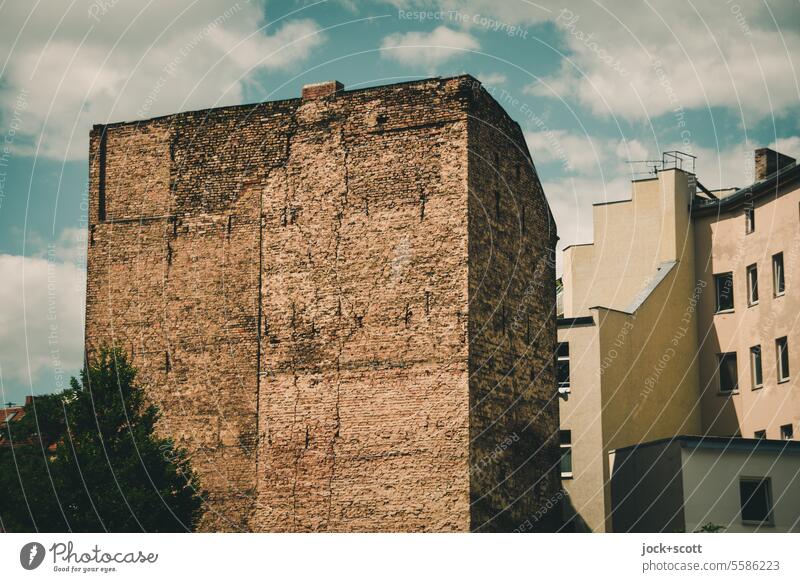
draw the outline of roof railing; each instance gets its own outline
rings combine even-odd
[[[695,166],[696,156],[677,150],[663,151],[661,160],[636,160],[627,162],[631,165],[631,180],[643,179],[654,176],[660,171],[675,169],[681,170],[691,174],[695,174]]]

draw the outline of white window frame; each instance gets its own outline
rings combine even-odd
[[[772,259],[773,285],[773,293],[774,297],[779,297],[785,295],[785,266],[783,252],[773,254]]]
[[[758,275],[757,264],[752,264],[746,268],[747,292],[748,306],[753,306],[758,304],[759,302]]]
[[[726,396],[729,395],[734,395],[739,393],[738,361],[738,357],[736,352],[724,352],[718,354],[718,394]],[[733,358],[737,364],[734,368],[736,372],[736,380],[735,387],[731,390],[726,391],[722,389],[722,371],[723,363],[726,358]]]
[[[735,302],[734,287],[733,272],[723,272],[714,274],[715,306],[715,313],[732,313],[735,309]],[[723,308],[721,307],[720,296],[721,298],[720,289],[720,281],[725,277],[730,277],[730,300],[731,306]]]
[[[570,457],[570,471],[566,472],[560,470],[560,475],[562,479],[571,479],[573,476],[573,461],[572,456],[573,448],[570,429],[561,429],[559,432],[559,447],[562,455],[559,458],[559,469],[561,469],[561,460],[567,451]],[[570,437],[568,443],[561,443],[561,435],[565,432],[569,433]]]
[[[751,386],[753,390],[759,389],[763,387],[763,353],[760,345],[751,346],[750,351],[751,381]],[[760,382],[757,381],[757,376],[756,372],[757,370],[760,377]]]
[[[783,383],[789,381],[791,376],[791,372],[788,348],[788,337],[786,336],[775,339],[777,372],[778,383]],[[783,372],[783,368],[784,356],[785,358],[785,363],[788,374],[784,376]],[[784,350],[781,346],[785,346]]]
[[[755,209],[754,205],[750,204],[745,207],[745,216],[746,230],[746,234],[750,234],[754,232],[755,228]]]
[[[561,362],[567,362],[568,370],[569,371],[566,382],[558,381],[558,390],[560,394],[569,394],[571,391],[571,374],[570,357],[568,352],[566,356],[562,356],[559,352],[559,349],[562,344],[567,346],[567,350],[569,350],[569,342],[558,342],[556,353],[556,367],[557,375]]]

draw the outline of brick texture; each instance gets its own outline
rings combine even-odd
[[[557,410],[552,363],[555,329],[552,253],[556,238],[553,222],[519,129],[471,76],[461,76],[351,91],[312,89],[304,98],[178,114],[142,122],[96,126],[90,142],[90,236],[87,295],[87,351],[106,342],[131,352],[147,396],[163,410],[158,429],[188,449],[207,496],[204,531],[505,531],[519,526],[557,493]],[[556,527],[547,519],[536,521],[536,530]]]

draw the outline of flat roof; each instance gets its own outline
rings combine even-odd
[[[677,436],[665,438],[614,449],[612,452],[625,451],[631,451],[636,449],[660,445],[673,442],[678,442],[681,448],[731,450],[758,450],[766,452],[781,452],[800,453],[800,441],[734,437],[691,435],[677,435]]]
[[[573,317],[569,318],[563,317],[557,318],[557,328],[563,328],[572,327],[586,325],[594,325],[594,320],[592,316],[583,316],[579,317]]]
[[[273,105],[296,103],[302,102],[302,96],[290,98],[204,108],[189,110],[179,111],[147,118],[128,120],[112,121],[105,123],[97,123],[93,125],[93,129],[99,129],[103,127],[114,127],[128,125],[145,124],[178,116],[221,111],[254,108],[268,104]],[[426,83],[433,81],[444,82],[455,79],[469,80],[482,86],[480,80],[469,74],[452,75],[444,77],[440,76],[419,78],[380,85],[372,85],[349,89],[345,88],[337,93],[341,95],[356,94],[375,90]],[[485,91],[507,116],[508,114],[505,110],[489,92]],[[313,86],[318,83],[309,83]]]

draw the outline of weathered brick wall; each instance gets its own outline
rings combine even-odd
[[[560,521],[559,509],[547,510],[559,500],[560,482],[558,470],[558,407],[553,364],[556,335],[554,250],[557,239],[555,226],[520,129],[486,93],[478,90],[472,102],[469,130],[469,272],[471,524],[474,531],[555,530]]]
[[[255,528],[273,530],[464,530],[468,528],[466,335],[459,313],[466,311],[466,213],[452,211],[466,206],[466,119],[458,85],[434,82],[411,87],[378,89],[306,101],[297,109],[287,165],[269,177],[265,201],[264,276],[264,315],[269,331],[264,343],[262,366],[265,374],[261,387],[262,471]]]
[[[247,530],[256,499],[257,418],[259,346],[261,210],[264,178],[271,169],[285,163],[287,138],[286,118],[296,107],[296,102],[278,102],[177,115],[142,123],[106,127],[105,198],[107,220],[99,221],[100,151],[103,127],[92,133],[90,228],[87,297],[87,343],[90,350],[104,342],[121,346],[132,354],[145,389],[164,414],[160,429],[188,449],[209,498],[202,528],[213,530]],[[153,147],[153,136],[161,136],[159,148]],[[161,167],[168,167],[166,182]]]
[[[91,208],[87,303],[87,345],[90,350],[107,341],[133,352],[147,395],[163,409],[162,430],[188,449],[210,499],[203,530],[333,531],[464,531],[477,523],[470,505],[470,487],[487,483],[470,478],[469,462],[477,456],[470,440],[478,387],[487,383],[482,374],[469,378],[468,318],[485,316],[470,307],[473,273],[483,265],[468,257],[481,233],[468,200],[468,181],[475,182],[473,155],[468,155],[468,112],[482,93],[473,91],[472,78],[462,77],[344,92],[309,91],[307,98],[175,115],[138,124],[120,124],[94,130],[91,142]],[[546,224],[547,208],[531,203],[531,224]],[[545,235],[530,234],[529,253],[541,252]],[[523,415],[536,405],[526,400]],[[105,220],[98,204],[104,198]]]

